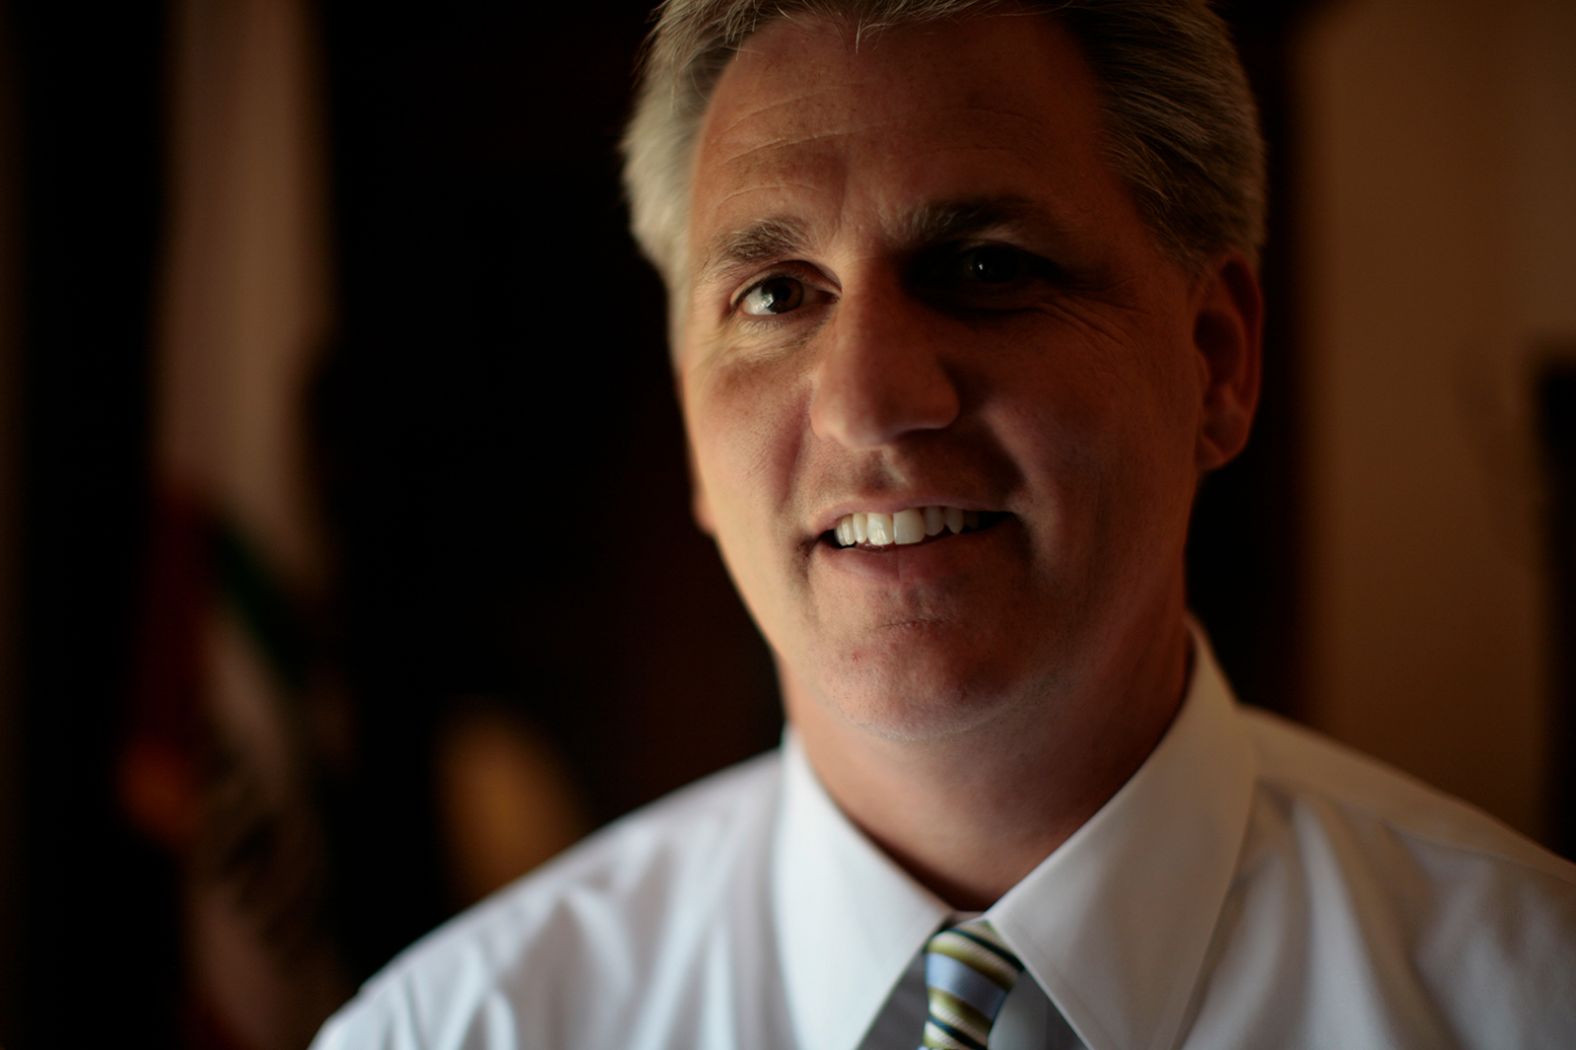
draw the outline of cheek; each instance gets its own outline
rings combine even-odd
[[[1157,324],[1133,330],[1124,344],[1088,358],[1092,366],[1082,383],[1083,399],[1089,417],[1085,422],[1090,433],[1108,435],[1112,444],[1127,448],[1126,454],[1144,463],[1169,473],[1190,473],[1201,401],[1196,363],[1184,336],[1169,326]]]
[[[799,439],[794,427],[795,409],[782,384],[767,382],[767,377],[747,369],[711,370],[685,383],[686,423],[699,477],[719,528],[755,521],[776,511],[786,501]],[[748,542],[752,537],[733,535],[719,538],[735,543]]]
[[[1153,411],[1150,398],[1135,396],[1138,388],[1132,368],[1124,368],[1108,354],[1090,352],[1088,347],[1063,345],[1056,354],[1026,362],[999,378],[990,388],[1005,393],[982,406],[985,413],[995,417],[991,427],[1003,436],[1030,489],[1047,483],[1071,490],[1059,494],[1064,498],[1076,498],[1093,483],[1104,485],[1107,474],[1132,461],[1138,433],[1150,427]]]
[[[1012,403],[1002,402],[995,427],[1011,445],[1009,452],[1027,478],[1028,488],[1042,495],[1059,541],[1085,547],[1135,541],[1155,530],[1171,531],[1187,515],[1194,479],[1194,431],[1197,422],[1196,379],[1173,344],[1145,340],[1134,334],[1132,345],[1150,347],[1147,355],[1125,346],[1080,346],[1052,368],[1041,367]]]

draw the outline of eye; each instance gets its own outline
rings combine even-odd
[[[1033,307],[1061,283],[1057,267],[1041,257],[1016,246],[998,243],[943,245],[917,259],[913,275],[915,290],[939,308],[969,311],[1001,312]]]
[[[963,251],[956,259],[959,278],[989,284],[1006,284],[1021,279],[1027,269],[1025,255],[1018,250],[999,245],[983,245]]]
[[[786,313],[798,308],[803,302],[805,293],[803,284],[795,278],[779,275],[764,279],[747,288],[737,301],[737,308],[748,316],[768,316]]]

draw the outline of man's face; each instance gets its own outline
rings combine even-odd
[[[1204,290],[1161,254],[1103,153],[1097,84],[1072,41],[1043,17],[1001,16],[889,30],[857,41],[851,24],[819,19],[774,22],[751,38],[720,79],[698,142],[689,233],[692,273],[677,360],[702,522],[714,533],[737,586],[780,661],[793,717],[831,717],[890,737],[924,738],[958,732],[1008,710],[1049,709],[1130,665],[1153,632],[1181,623],[1183,542],[1192,495],[1202,465],[1210,373],[1198,339]],[[970,524],[960,533],[925,525],[925,507]],[[864,545],[840,546],[858,514],[867,514]]]

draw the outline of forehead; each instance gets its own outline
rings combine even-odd
[[[696,157],[690,210],[692,247],[703,272],[707,255],[736,232],[768,218],[827,238],[852,226],[902,228],[909,214],[939,201],[986,198],[1033,199],[1052,219],[1072,228],[1112,209],[1131,211],[1131,201],[1104,159],[1099,84],[1068,34],[1044,15],[1020,13],[897,26],[872,33],[849,21],[817,17],[773,22],[750,38],[719,80],[703,123]]]

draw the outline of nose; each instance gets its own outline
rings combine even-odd
[[[873,290],[852,294],[846,290],[829,325],[823,330],[810,411],[812,433],[856,450],[880,447],[917,432],[945,429],[957,419],[960,411],[960,392],[941,355],[942,348],[935,331],[936,318],[895,289],[885,294]]]

